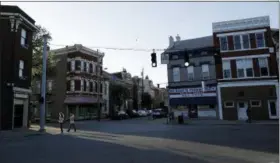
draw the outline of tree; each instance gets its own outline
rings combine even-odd
[[[50,32],[48,31],[43,27],[39,25],[37,25],[38,30],[34,33],[32,40],[33,47],[32,62],[32,79],[39,78],[40,78],[42,74],[42,70],[43,44],[44,41],[43,38],[44,35],[47,35],[47,39],[48,45],[52,38]],[[47,63],[47,73],[51,73],[53,70],[56,64],[56,61],[53,54],[49,52],[48,54]]]
[[[110,96],[115,105],[120,106],[124,103],[124,100],[128,98],[130,94],[129,89],[126,87],[122,85],[110,83]]]
[[[150,94],[146,92],[145,93],[144,91],[143,95],[142,99],[143,97],[142,102],[144,107],[150,108],[152,103],[152,99]]]

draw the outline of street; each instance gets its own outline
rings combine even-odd
[[[58,128],[54,127],[47,127],[47,134],[30,136],[24,138],[19,140],[2,140],[0,147],[0,163],[7,163],[23,162],[34,163],[54,163],[69,162],[73,163],[94,162],[110,163],[114,162],[119,163],[143,163],[152,162],[169,163],[173,162],[180,163],[190,162],[199,163],[212,163],[216,162],[239,163],[248,163],[253,162],[266,163],[279,162],[278,156],[279,152],[279,125],[271,125],[251,124],[245,125],[169,125],[164,124],[164,119],[155,120],[153,121],[146,118],[136,119],[118,121],[81,121],[76,123],[78,130],[75,134],[74,130],[69,133],[60,134]]]

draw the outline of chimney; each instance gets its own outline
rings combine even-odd
[[[169,36],[169,47],[172,47],[174,44],[174,38],[171,36]]]
[[[176,39],[177,43],[179,41],[181,41],[181,39],[179,35],[180,34],[177,34]]]

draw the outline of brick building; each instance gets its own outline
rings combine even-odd
[[[217,88],[219,112],[219,118],[227,120],[243,120],[247,119],[246,110],[249,105],[252,109],[253,120],[276,119],[279,117],[279,106],[278,102],[279,88],[278,69],[276,55],[276,50],[272,38],[272,31],[270,27],[270,20],[268,16],[264,16],[262,17],[258,17],[246,19],[218,22],[212,24],[213,32],[213,42],[215,47],[220,48],[220,52],[222,60],[222,64],[216,65],[216,72],[218,84]]]
[[[11,6],[1,5],[0,26],[0,83],[1,87],[0,98],[0,130],[3,129],[3,130],[16,128],[27,127],[28,125],[29,99],[31,92],[30,86],[31,86],[32,49],[32,40],[33,32],[37,29],[35,25],[35,21],[28,15],[17,6]]]

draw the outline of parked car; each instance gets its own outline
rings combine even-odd
[[[136,110],[127,109],[126,112],[129,116],[131,118],[139,117],[139,115]]]
[[[112,119],[114,120],[118,120],[127,119],[129,118],[128,114],[124,111],[118,111],[113,115]]]
[[[153,111],[151,110],[147,110],[147,114],[150,115],[151,115]]]
[[[138,112],[136,113],[138,113],[140,117],[144,117],[147,116],[147,112],[144,110],[138,110]]]
[[[154,119],[156,118],[160,118],[167,117],[167,114],[169,114],[162,109],[160,108],[156,109],[154,109],[152,114]]]

